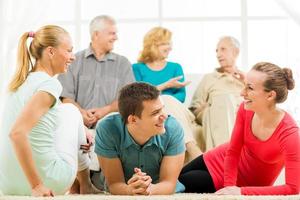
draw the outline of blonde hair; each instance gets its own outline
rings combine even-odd
[[[43,50],[49,46],[56,47],[61,43],[60,38],[64,35],[69,33],[66,30],[58,26],[52,25],[48,25],[40,28],[36,33],[30,32],[25,32],[21,37],[19,41],[18,49],[17,54],[17,68],[13,78],[10,83],[8,88],[10,92],[14,92],[23,84],[27,77],[30,71],[32,71],[34,67],[32,60],[32,57],[36,61],[40,59],[42,55]],[[27,44],[27,40],[29,37],[33,37],[28,50]]]
[[[161,27],[154,27],[145,35],[143,43],[143,50],[142,50],[138,59],[138,63],[139,62],[147,63],[152,62],[160,58],[160,54],[158,50],[158,47],[161,43],[170,42],[172,36],[172,32],[165,28]]]

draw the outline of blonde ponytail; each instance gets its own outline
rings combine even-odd
[[[49,46],[56,47],[61,43],[61,37],[69,33],[61,27],[54,25],[47,25],[42,27],[36,32],[27,32],[22,35],[19,42],[17,60],[17,69],[13,78],[10,83],[8,88],[10,92],[15,92],[25,81],[29,73],[33,70],[34,66],[32,62],[31,58],[33,58],[35,62],[42,58],[42,54],[45,48]],[[27,42],[28,37],[34,38],[33,39],[30,44],[28,49]]]
[[[26,43],[29,36],[29,32],[26,32],[21,36],[18,47],[17,58],[17,68],[13,78],[10,83],[8,88],[10,92],[14,92],[23,84],[27,77],[30,71],[33,67],[32,61],[31,60],[29,51]]]

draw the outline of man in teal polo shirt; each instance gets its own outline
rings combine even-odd
[[[185,148],[183,139],[184,135],[182,127],[179,124],[173,117],[167,116],[163,110],[164,105],[159,96],[160,92],[153,86],[146,83],[139,82],[130,84],[124,87],[120,92],[118,103],[120,114],[110,115],[98,123],[96,129],[96,142],[95,149],[105,180],[104,188],[112,194],[125,195],[171,194],[182,189],[180,184],[177,180],[178,176],[183,165]]]

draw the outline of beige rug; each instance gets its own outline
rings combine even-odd
[[[0,196],[0,200],[141,200],[145,199],[145,200],[149,199],[154,200],[300,200],[300,195],[282,196],[248,196],[236,195],[238,196],[231,195],[227,195],[219,196],[211,194],[177,194],[173,195],[169,195],[149,196],[125,196],[103,195],[71,195],[57,196],[52,198],[42,197],[38,198],[25,196]]]

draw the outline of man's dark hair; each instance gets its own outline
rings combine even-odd
[[[160,93],[160,91],[154,86],[147,83],[141,82],[135,82],[125,86],[120,90],[119,95],[118,102],[119,112],[127,124],[129,115],[135,115],[141,118],[141,114],[143,110],[143,102],[149,100],[155,100],[159,97]]]

